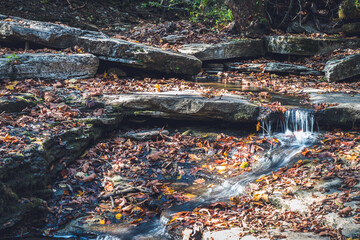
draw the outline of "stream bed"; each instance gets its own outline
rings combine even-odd
[[[183,201],[168,201],[168,199],[160,200],[159,204],[163,204],[166,206],[155,214],[148,217],[147,221],[137,224],[108,224],[97,226],[92,226],[85,231],[74,231],[78,226],[68,227],[54,234],[53,237],[62,238],[87,239],[107,240],[164,239],[172,239],[176,238],[173,234],[168,232],[167,226],[173,215],[179,212],[188,211],[193,211],[196,207],[211,205],[212,203],[229,201],[231,197],[243,194],[249,183],[254,182],[258,179],[274,172],[281,168],[292,164],[299,159],[298,157],[303,149],[309,147],[315,143],[319,134],[314,131],[314,115],[312,111],[304,109],[293,109],[284,113],[283,118],[275,122],[263,122],[257,127],[261,133],[259,138],[270,139],[266,149],[262,151],[256,151],[252,150],[254,156],[246,156],[255,159],[251,164],[251,171],[243,171],[242,174],[234,174],[234,171],[226,170],[225,176],[220,174],[212,175],[211,171],[204,171],[199,179],[203,179],[207,177],[206,182],[211,183],[206,186],[202,185],[196,185],[194,190],[190,183],[194,184],[194,178],[189,173],[196,164],[198,169],[200,161],[203,169],[207,163],[206,156],[215,155],[220,154],[211,149],[204,150],[201,159],[197,154],[190,155],[194,158],[199,158],[197,163],[190,162],[182,165],[182,171],[183,175],[178,176],[169,182],[166,186],[173,194],[177,192],[187,192],[182,196],[190,196]],[[241,150],[245,145],[239,145],[222,152],[227,158],[238,161],[238,165],[247,161],[242,154]],[[222,170],[221,165],[215,168],[220,172],[224,171]],[[180,178],[184,185],[178,183]],[[168,181],[165,175],[163,181]],[[254,136],[250,134],[250,139]],[[196,186],[200,186],[197,190]]]

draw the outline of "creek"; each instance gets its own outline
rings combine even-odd
[[[89,239],[104,240],[166,239],[175,239],[172,235],[167,232],[167,224],[170,220],[173,213],[184,211],[191,211],[198,207],[220,201],[228,201],[230,197],[243,194],[248,184],[265,175],[271,174],[280,168],[290,165],[299,159],[299,154],[303,149],[312,145],[315,143],[319,134],[314,129],[314,125],[315,121],[313,111],[305,109],[292,109],[285,112],[282,118],[275,121],[263,121],[261,124],[262,134],[267,137],[271,138],[279,143],[262,153],[257,155],[257,162],[251,171],[235,177],[226,179],[217,179],[217,186],[210,188],[189,202],[175,204],[161,213],[160,217],[156,217],[149,221],[134,227],[126,227],[119,229],[114,229],[118,226],[108,226],[110,234],[100,232],[98,236],[88,237],[82,237],[71,235],[54,236],[61,238]],[[230,155],[235,155],[238,149],[231,149]]]

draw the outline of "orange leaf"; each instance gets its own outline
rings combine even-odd
[[[259,131],[260,129],[260,122],[258,122],[256,126],[256,131]]]
[[[305,156],[310,152],[309,149],[306,148],[302,151],[302,155]]]

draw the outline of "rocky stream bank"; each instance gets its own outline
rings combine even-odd
[[[314,38],[295,36],[269,36],[262,39],[238,39],[221,43],[187,45],[175,52],[108,37],[102,33],[1,15],[0,20],[0,39],[1,47],[0,66],[0,152],[0,231],[6,236],[38,236],[110,234],[128,237],[151,228],[164,227],[167,237],[189,239],[257,239],[303,238],[316,239],[330,237],[335,239],[359,237],[359,135],[355,130],[359,128],[360,114],[358,81],[338,82],[345,79],[357,80],[360,73],[360,65],[358,59],[360,39]],[[296,129],[292,128],[293,136],[270,135],[270,126],[282,121],[291,109],[307,108],[316,123],[313,128],[320,132],[311,144],[288,145],[288,138],[296,137],[299,131],[315,134],[302,126]],[[261,165],[268,166],[260,159],[268,152],[285,146],[295,151],[288,163],[270,167],[262,172],[255,171]],[[255,177],[237,188],[246,190],[239,192],[232,190],[223,198],[203,200],[206,192],[223,184],[253,173]],[[175,78],[129,78],[140,73],[164,74]],[[189,127],[192,123],[217,127],[216,131],[197,131]],[[221,133],[220,128],[246,131],[247,135]],[[205,82],[220,81],[216,88],[207,88]],[[180,80],[174,77],[191,77],[197,82]],[[325,132],[340,127],[348,131]],[[151,131],[142,131],[155,126],[161,128]],[[264,133],[256,135],[250,134],[260,130]],[[176,212],[176,206],[185,206]],[[145,234],[142,238],[155,237]],[[25,50],[15,47],[24,46]]]

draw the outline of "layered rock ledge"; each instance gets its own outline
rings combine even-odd
[[[50,23],[35,21],[14,17],[8,17],[0,14],[0,41],[9,43],[20,42],[28,42],[42,45],[48,47],[61,49],[74,47],[76,45],[88,52],[97,55],[105,60],[137,68],[153,71],[163,72],[169,74],[194,75],[201,71],[201,61],[195,57],[163,50],[145,45],[112,38],[110,38],[104,34],[92,31],[87,31],[76,28]]]

